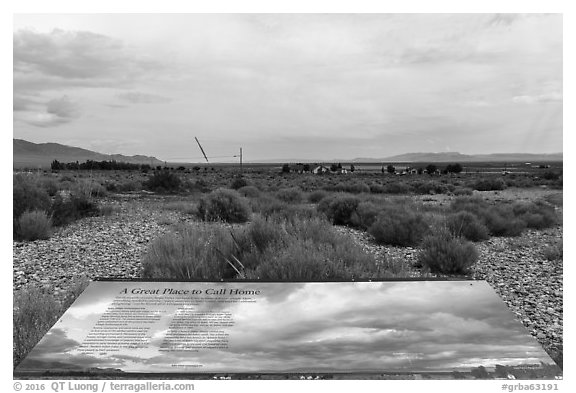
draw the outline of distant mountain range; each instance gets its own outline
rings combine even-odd
[[[541,154],[519,153],[505,153],[468,155],[455,152],[442,152],[440,153],[409,153],[383,158],[376,159],[372,158],[355,158],[352,162],[516,162],[563,161],[563,153]]]
[[[563,161],[563,153],[542,154],[520,153],[506,153],[484,154],[467,155],[456,152],[443,152],[439,153],[409,153],[381,158],[376,158],[362,157],[351,159],[343,159],[339,158],[327,160],[319,159],[275,159],[252,161],[250,162],[256,163],[338,163],[415,163],[419,162],[424,163],[452,163],[475,162],[544,162]]]
[[[164,162],[154,157],[140,155],[128,156],[118,154],[108,155],[84,149],[55,143],[42,143],[38,144],[19,139],[13,139],[13,168],[49,168],[52,161],[57,160],[61,162],[85,162],[86,160],[105,161],[115,160],[121,162],[140,164],[148,164],[152,166],[164,165]],[[428,163],[499,162],[538,162],[563,161],[563,153],[543,154],[513,153],[485,154],[468,155],[455,152],[443,152],[441,153],[409,153],[382,158],[334,159],[330,160],[316,159],[276,159],[247,161],[254,163],[294,163],[298,162],[307,163],[315,162],[370,163],[413,163],[417,162]]]
[[[150,157],[141,155],[127,156],[119,154],[104,154],[76,147],[69,146],[56,143],[42,143],[38,144],[19,139],[13,139],[13,168],[35,168],[40,167],[45,168],[49,168],[52,161],[57,160],[64,163],[73,162],[85,162],[86,160],[103,161],[114,161],[138,164],[148,164],[152,166],[163,165],[165,163],[154,157]]]

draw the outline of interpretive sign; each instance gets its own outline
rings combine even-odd
[[[130,374],[164,377],[174,373],[199,377],[213,374],[268,375],[313,374],[352,378],[356,375],[389,376],[445,375],[463,378],[483,377],[552,378],[560,374],[560,370],[511,313],[485,281],[418,281],[281,283],[277,282],[182,282],[96,281],[89,286],[16,369],[15,374],[23,376],[97,374],[125,375]]]

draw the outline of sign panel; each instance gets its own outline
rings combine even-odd
[[[485,281],[415,281],[280,283],[244,282],[144,282],[98,281],[89,286],[16,369],[16,375],[76,375],[80,373],[121,375],[126,373],[164,376],[174,373],[189,375],[210,374],[257,374],[410,375],[424,374],[484,377],[504,373],[504,377],[553,378],[561,372],[535,339],[534,340]]]

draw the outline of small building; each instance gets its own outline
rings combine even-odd
[[[329,173],[331,169],[323,165],[318,165],[312,169],[312,173],[314,174],[318,174]]]

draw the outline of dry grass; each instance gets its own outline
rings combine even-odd
[[[13,295],[13,363],[14,367],[19,364],[32,349],[70,306],[86,287],[89,282],[87,278],[81,277],[76,280],[61,301],[56,300],[50,292],[31,286],[20,289]]]
[[[175,211],[180,212],[185,214],[194,215],[197,210],[197,202],[193,201],[183,200],[178,201],[171,201],[163,202],[158,205],[161,210],[171,211]]]
[[[257,217],[250,224],[234,229],[226,229],[222,225],[180,226],[173,232],[165,235],[153,242],[143,260],[143,276],[147,278],[186,278],[218,280],[224,278],[241,277],[281,280],[318,280],[391,277],[396,274],[386,270],[376,260],[372,254],[368,253],[347,236],[337,232],[330,223],[317,217],[302,217],[296,214],[288,218],[281,215],[271,216],[267,218]]]
[[[34,211],[27,211],[23,213],[17,221],[17,229],[16,238],[27,241],[42,240],[47,239],[50,237],[52,230],[52,221],[45,211],[36,210]]]

